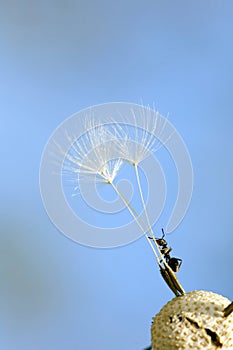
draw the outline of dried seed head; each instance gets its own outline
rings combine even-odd
[[[210,350],[222,349],[227,350],[233,349],[233,312],[228,317],[224,317],[224,309],[230,304],[230,300],[220,295],[211,292],[203,291],[193,291],[173,299],[166,304],[154,318],[151,328],[152,342],[152,346],[153,350],[158,350],[193,349],[197,350],[201,349]]]

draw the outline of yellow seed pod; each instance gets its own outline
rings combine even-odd
[[[153,350],[202,350],[215,350],[219,349],[224,350],[228,350],[233,349],[233,313],[224,318],[224,310],[232,301],[220,295],[211,292],[203,291],[193,291],[174,298],[166,304],[154,318],[151,328],[152,346]]]

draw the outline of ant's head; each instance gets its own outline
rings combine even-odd
[[[162,234],[163,234],[161,238],[156,239],[156,243],[157,242],[159,246],[164,247],[168,246],[167,245],[167,243],[165,239],[164,238],[165,234],[163,228],[162,229]]]

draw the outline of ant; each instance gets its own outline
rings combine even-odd
[[[166,262],[173,271],[176,272],[178,271],[182,263],[182,259],[169,256],[172,249],[170,246],[169,248],[166,241],[164,238],[165,234],[163,229],[162,227],[162,232],[163,236],[160,238],[155,238],[155,239],[157,243],[160,247],[160,250],[163,255]],[[150,237],[148,237],[151,239],[154,239]]]

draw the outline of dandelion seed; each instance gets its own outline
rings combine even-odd
[[[156,130],[158,113],[154,118],[154,114],[148,109],[147,113],[142,115],[144,123],[145,130],[138,130],[135,115],[135,127],[131,134],[126,132],[119,124],[103,125],[93,120],[87,124],[87,132],[79,140],[73,140],[67,135],[72,146],[65,156],[64,169],[77,175],[77,190],[81,181],[106,184],[110,184],[124,204],[146,238],[155,256],[161,272],[164,268],[161,263],[165,266],[165,270],[169,272],[169,284],[166,278],[162,275],[168,286],[173,285],[179,285],[175,275],[167,264],[154,236],[149,217],[147,212],[138,170],[138,164],[147,157],[155,147],[157,140],[155,136],[158,131]],[[124,161],[134,166],[138,187],[143,208],[146,217],[146,221],[140,216],[127,200],[115,184],[114,181]],[[158,255],[150,239],[151,236],[158,252]],[[172,292],[176,293],[176,288],[172,288]],[[151,127],[151,133],[147,130]],[[181,286],[181,294],[184,292]],[[133,134],[134,139],[131,138]]]
[[[136,115],[132,109],[132,114],[134,123],[130,129],[125,126],[115,125],[115,134],[117,135],[118,145],[122,159],[133,166],[135,170],[135,174],[142,204],[146,219],[146,224],[150,235],[153,239],[155,245],[165,266],[167,265],[161,253],[156,241],[151,225],[144,198],[138,168],[140,163],[161,147],[161,143],[159,139],[165,128],[166,124],[166,120],[160,116],[158,112],[148,107],[146,108],[142,108],[140,115]],[[142,125],[141,129],[137,125]],[[167,138],[168,140],[171,136],[170,134]]]
[[[78,140],[72,140],[70,136],[67,136],[72,144],[72,146],[67,153],[65,158],[64,169],[69,172],[75,173],[77,176],[77,182],[76,191],[79,187],[79,182],[92,182],[110,184],[123,202],[130,213],[135,220],[141,231],[145,235],[159,264],[159,258],[150,240],[146,234],[149,228],[141,218],[137,212],[128,202],[124,196],[119,190],[114,183],[114,181],[123,163],[123,160],[120,146],[122,139],[119,133],[119,129],[115,127],[108,127],[93,121],[87,125],[88,132],[83,137]],[[125,140],[124,135],[123,138]]]
[[[122,159],[134,166],[137,181],[141,199],[147,222],[151,234],[153,235],[150,225],[150,221],[148,215],[143,195],[138,169],[138,165],[150,155],[156,151],[160,147],[160,143],[158,140],[159,135],[163,132],[166,122],[162,117],[161,119],[158,112],[153,110],[149,108],[143,108],[141,114],[136,116],[133,110],[132,115],[134,120],[134,124],[130,130],[125,130],[123,126],[117,125],[116,126],[118,136],[119,140],[118,143],[120,150]],[[140,124],[142,124],[142,128],[137,127]],[[138,119],[140,119],[141,123],[138,123]]]

